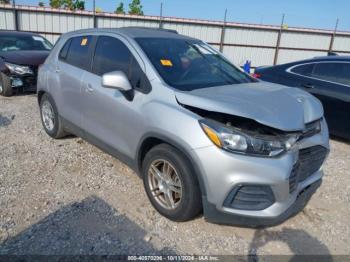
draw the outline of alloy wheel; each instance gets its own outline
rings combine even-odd
[[[43,101],[42,107],[41,109],[43,122],[47,130],[51,131],[54,129],[55,123],[55,117],[53,108],[51,104],[48,100],[44,100],[46,101]]]
[[[179,176],[175,168],[167,160],[160,159],[153,161],[149,168],[148,173],[148,180],[149,186],[152,196],[158,204],[165,208],[169,210],[173,210],[177,208],[181,201],[182,197],[182,184]]]

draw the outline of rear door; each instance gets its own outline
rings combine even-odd
[[[324,107],[326,119],[332,134],[344,137],[350,137],[350,63],[332,61],[334,62],[322,62],[315,64],[312,74],[313,79],[317,79],[311,89],[316,91],[316,96],[321,100]]]
[[[323,61],[321,62],[317,62],[306,64],[296,66],[288,70],[293,76],[296,86],[297,86],[314,95],[322,101],[327,121],[332,134],[342,136],[347,133],[349,137],[350,129],[350,63],[338,61]]]
[[[92,44],[93,36],[78,36],[69,39],[62,48],[59,54],[59,59],[54,72],[59,76],[59,82],[61,89],[61,94],[62,96],[60,108],[60,113],[64,119],[77,126],[81,127],[82,114],[81,113],[82,108],[81,99],[82,78],[85,70],[87,70],[91,64]]]

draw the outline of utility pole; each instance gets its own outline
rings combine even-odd
[[[335,27],[332,35],[331,38],[329,49],[329,53],[331,53],[333,49],[334,40],[336,35],[337,30],[339,22],[339,18],[337,18],[336,21]]]
[[[277,64],[279,51],[281,39],[283,27],[284,26],[285,14],[283,14],[282,17],[281,25],[279,30],[278,37],[276,45],[275,56],[274,55],[274,60],[273,64],[275,65]]]
[[[15,0],[13,0],[12,3],[13,12],[14,18],[14,27],[17,32],[19,30],[18,19],[18,13],[16,9],[16,5]]]
[[[160,8],[160,12],[159,25],[160,30],[163,26],[162,24],[163,16],[163,2],[161,2]]]
[[[227,9],[225,9],[224,20],[221,32],[220,47],[220,52],[223,52],[223,49],[225,37],[226,24],[227,14]]]
[[[97,28],[96,13],[96,11],[95,0],[93,0],[93,27],[96,28]]]

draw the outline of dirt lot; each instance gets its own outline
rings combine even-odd
[[[152,253],[175,254],[319,254],[350,254],[350,144],[332,140],[331,145],[331,153],[325,166],[325,176],[323,184],[304,211],[278,227],[259,230],[217,225],[208,223],[201,217],[189,222],[181,223],[174,223],[160,216],[149,203],[143,189],[142,181],[125,165],[79,138],[71,137],[60,140],[54,140],[48,137],[42,129],[35,94],[7,98],[0,97],[0,254],[147,254]]]

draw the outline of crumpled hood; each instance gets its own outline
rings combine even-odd
[[[247,118],[252,119],[264,125],[285,131],[295,131],[305,129],[305,123],[311,122],[320,118],[323,116],[323,106],[317,98],[298,88],[293,88],[261,81],[257,83],[253,83],[219,86],[199,89],[185,92],[179,91],[174,92],[179,103],[209,111],[224,113]]]
[[[48,51],[6,51],[8,52],[3,51],[1,52],[0,53],[0,57],[5,58],[3,59],[7,62],[12,63],[20,65],[30,65],[37,66],[43,64],[45,61],[50,52]]]

